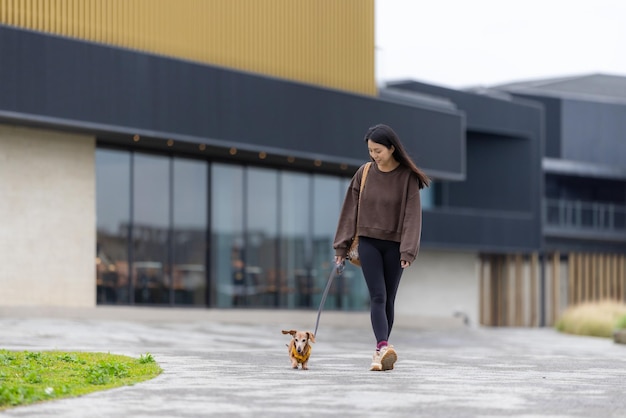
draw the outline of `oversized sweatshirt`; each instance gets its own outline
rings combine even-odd
[[[383,172],[378,169],[376,164],[372,161],[365,183],[361,199],[357,226],[357,209],[359,202],[360,186],[365,165],[361,166],[354,175],[348,188],[341,211],[333,246],[336,255],[345,257],[356,230],[359,236],[369,237],[377,239],[399,242],[401,259],[413,263],[418,254],[421,232],[421,205],[417,175],[408,167],[401,165],[389,172]]]

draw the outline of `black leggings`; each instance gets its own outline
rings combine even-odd
[[[388,340],[391,332],[394,320],[394,305],[397,291],[403,271],[400,261],[400,244],[396,242],[365,237],[359,237],[359,246],[358,250],[363,274],[369,290],[370,298],[371,322],[377,343]]]

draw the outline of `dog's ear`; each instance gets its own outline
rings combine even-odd
[[[282,330],[282,334],[289,334],[293,336],[298,332],[296,330],[292,330],[286,331],[288,330]]]
[[[315,335],[311,332],[307,331],[306,333],[308,338],[311,342],[315,343]]]

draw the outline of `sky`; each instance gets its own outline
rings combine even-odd
[[[385,81],[411,79],[452,88],[488,86],[517,81],[601,73],[626,76],[626,1],[622,0],[375,0],[376,81],[382,85]]]

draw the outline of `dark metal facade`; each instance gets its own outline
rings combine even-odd
[[[411,105],[270,78],[48,35],[0,26],[0,117],[5,120],[92,132],[105,140],[133,144],[129,140],[135,134],[156,140],[155,146],[164,146],[167,140],[192,144],[206,144],[208,150],[226,156],[232,147],[255,154],[261,151],[276,159],[291,156],[298,160],[319,161],[317,167],[309,164],[310,169],[333,171],[346,176],[368,158],[363,136],[368,127],[377,123],[387,123],[396,129],[419,164],[431,174],[441,178],[458,178],[463,175],[464,151],[464,120],[461,112],[444,108],[437,110],[429,106]]]
[[[426,212],[424,216],[424,241],[444,248],[458,246],[487,252],[498,252],[502,253],[534,251],[541,247],[541,198],[543,191],[541,164],[543,137],[543,114],[541,106],[533,102],[516,99],[507,99],[448,89],[412,81],[389,83],[389,88],[446,98],[466,114],[467,156],[466,180],[459,182],[444,182],[441,186],[438,210]]]

